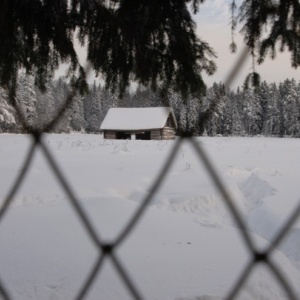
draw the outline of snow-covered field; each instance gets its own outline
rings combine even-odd
[[[170,300],[222,299],[232,287],[251,257],[231,216],[222,199],[190,144],[186,143],[181,147],[166,180],[138,225],[117,251],[116,255],[120,258],[137,288],[145,299]],[[75,297],[98,257],[98,253],[84,229],[60,185],[49,168],[42,152],[38,150],[29,173],[17,194],[8,212],[0,222],[0,278],[13,299],[71,299]],[[148,192],[153,180],[158,173],[174,142],[156,141],[105,141],[98,135],[46,135],[44,139],[62,169],[86,213],[91,219],[101,238],[108,242],[115,240]],[[262,249],[267,246],[300,201],[300,139],[203,137],[198,139],[213,162],[248,225],[257,248]],[[29,136],[1,134],[0,139],[0,199],[2,203],[17,175],[31,142]],[[272,257],[294,289],[300,296],[300,223],[298,222]],[[286,299],[287,297],[265,265],[259,265],[251,275],[238,299]],[[87,299],[123,300],[132,299],[119,276],[108,259],[88,294]]]

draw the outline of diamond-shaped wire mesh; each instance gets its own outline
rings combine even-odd
[[[58,113],[56,117],[48,124],[44,124],[43,129],[38,131],[28,125],[25,118],[19,108],[15,106],[18,114],[23,125],[30,133],[32,137],[32,143],[26,156],[22,167],[0,208],[0,226],[11,205],[19,188],[30,168],[37,149],[40,148],[53,173],[57,178],[66,194],[77,216],[90,239],[97,249],[98,257],[84,281],[79,289],[75,299],[84,299],[87,295],[101,270],[102,270],[105,260],[110,260],[133,299],[141,300],[143,298],[138,288],[130,277],[128,272],[124,265],[116,253],[121,244],[126,240],[143,216],[153,197],[168,175],[168,173],[184,141],[188,141],[194,149],[199,159],[205,167],[208,175],[210,176],[221,195],[239,230],[240,237],[246,246],[252,259],[248,263],[226,297],[226,299],[234,299],[241,291],[245,283],[249,278],[258,264],[265,264],[269,269],[278,283],[285,291],[290,300],[298,299],[290,283],[286,280],[277,264],[271,260],[271,255],[275,249],[287,234],[300,215],[300,202],[286,222],[284,226],[273,240],[268,248],[263,251],[256,248],[242,216],[231,197],[228,193],[226,187],[205,152],[202,146],[192,137],[188,133],[184,133],[175,141],[171,151],[163,164],[159,173],[152,183],[149,191],[132,217],[115,240],[108,245],[101,239],[77,197],[63,174],[60,166],[55,159],[47,145],[42,139],[44,132],[52,128],[60,119],[67,108],[74,98],[75,90],[66,100],[65,104]],[[225,81],[225,86],[229,87],[234,78],[237,76],[247,56],[248,50],[245,49]],[[0,294],[4,300],[13,300],[4,283],[0,280]],[[210,112],[213,110],[217,102],[211,104]]]

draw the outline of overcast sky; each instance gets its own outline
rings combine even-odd
[[[237,30],[235,34],[235,40],[238,46],[238,50],[236,54],[230,53],[229,46],[231,42],[230,13],[230,6],[231,0],[206,0],[200,7],[200,11],[194,18],[197,23],[197,30],[199,37],[209,43],[217,53],[218,57],[216,61],[218,68],[217,72],[212,76],[203,75],[204,79],[209,87],[214,82],[224,81],[239,56],[240,52],[244,47],[243,39]],[[257,67],[257,72],[259,72],[263,80],[265,80],[269,83],[282,81],[288,78],[294,78],[298,81],[300,78],[300,68],[295,70],[291,66],[289,53],[278,53],[276,60],[271,60],[268,58],[263,65]],[[241,86],[242,85],[246,76],[251,70],[251,59],[249,58],[246,62],[241,72],[237,77],[232,87]]]

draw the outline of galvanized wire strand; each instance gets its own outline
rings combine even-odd
[[[255,260],[255,255],[253,259],[253,260],[249,262],[228,294],[226,298],[226,300],[231,300],[235,299],[242,290],[244,285],[249,278],[252,272],[253,272],[257,265],[263,263],[270,268],[271,272],[269,273],[272,274],[277,281],[279,285],[281,285],[284,290],[289,298],[291,300],[297,300],[296,294],[292,287],[288,282],[278,267],[270,260],[268,256],[267,255],[265,259],[259,260]],[[263,255],[265,255],[264,252]]]
[[[248,46],[245,45],[241,52],[239,57],[238,58],[238,59],[229,73],[226,77],[224,84],[226,89],[229,90],[234,80],[237,76],[238,73],[240,72],[246,61],[249,56],[249,50]]]
[[[88,294],[104,266],[105,261],[109,260],[133,299],[138,300],[142,300],[143,298],[134,281],[130,278],[129,273],[117,255],[116,251],[132,232],[142,218],[149,206],[154,196],[163,184],[175,160],[183,141],[186,139],[190,142],[199,159],[203,164],[206,170],[222,197],[226,206],[238,228],[241,238],[252,256],[252,260],[247,264],[229,292],[226,299],[232,299],[236,298],[243,288],[250,275],[259,263],[264,263],[269,267],[271,272],[291,300],[296,300],[297,298],[292,286],[284,276],[281,270],[270,258],[271,254],[287,235],[298,218],[300,214],[300,202],[276,236],[267,248],[265,252],[259,253],[256,249],[253,241],[247,229],[246,224],[238,208],[234,203],[213,163],[204,150],[189,133],[185,133],[176,140],[156,177],[153,180],[148,193],[141,201],[141,203],[131,217],[119,235],[112,244],[107,245],[101,240],[100,236],[94,227],[90,219],[84,210],[71,186],[68,182],[59,165],[55,160],[53,155],[42,139],[44,132],[49,131],[55,127],[73,101],[76,94],[75,87],[69,94],[65,101],[50,122],[44,124],[38,129],[28,123],[15,98],[11,99],[24,129],[32,135],[33,141],[28,151],[22,167],[0,209],[0,224],[8,210],[21,184],[25,179],[33,159],[37,146],[41,149],[44,154],[45,158],[58,181],[69,198],[71,205],[85,230],[96,247],[99,256],[91,268],[77,294],[74,299],[79,300],[86,298]],[[227,91],[243,66],[249,54],[247,45],[242,51],[237,61],[224,82]],[[209,117],[221,99],[220,95],[216,101],[212,102],[204,119],[200,120],[200,124],[204,126]],[[12,298],[6,290],[4,283],[0,280],[0,296],[5,300],[11,300]],[[86,74],[88,75],[91,70],[91,64],[86,64]]]
[[[251,272],[257,263],[263,262],[269,265],[274,275],[278,281],[282,286],[291,300],[297,299],[293,290],[290,284],[286,281],[284,277],[280,271],[269,259],[270,254],[276,246],[272,242],[268,250],[264,253],[258,253],[255,249],[254,243],[251,239],[249,234],[239,212],[238,212],[237,208],[233,203],[231,198],[227,192],[225,186],[222,182],[220,177],[214,168],[211,162],[205,153],[204,149],[192,138],[188,140],[194,147],[206,168],[208,173],[210,174],[215,184],[222,196],[237,225],[243,230],[238,231],[241,233],[245,243],[248,248],[254,256],[254,260],[258,257],[262,259],[260,262],[260,260],[251,262],[247,265],[244,271],[230,292],[227,299],[234,299],[241,290],[243,285],[247,280]],[[297,219],[299,215],[300,205],[299,203],[298,209],[292,214],[282,231],[279,233],[278,237],[275,241],[279,243],[281,239],[285,236],[292,225]]]
[[[249,250],[253,253],[255,252],[255,247],[253,242],[248,232],[245,224],[238,209],[234,204],[231,197],[228,192],[225,186],[212,163],[205,152],[202,146],[196,142],[194,138],[190,138],[188,141],[191,143],[199,157],[203,163],[208,173],[212,179],[216,187],[220,193],[235,222],[244,241]]]
[[[249,55],[249,50],[248,46],[245,46],[242,51],[236,63],[225,78],[224,85],[227,92],[228,92],[232,84],[238,73],[244,65]],[[206,111],[202,112],[201,117],[199,121],[199,126],[200,128],[204,128],[206,124],[209,120],[220,102],[223,96],[219,93],[214,100],[210,102]],[[186,135],[185,131],[181,134]]]
[[[280,284],[282,286],[290,300],[297,300],[298,298],[292,286],[288,282],[285,277],[277,266],[273,263],[271,259],[269,259],[267,263],[268,267],[269,266],[272,271],[273,276],[277,279],[279,285]]]
[[[89,274],[83,284],[79,291],[77,296],[73,299],[77,300],[81,300],[84,299],[87,295],[92,286],[95,281],[96,277],[99,275],[100,271],[103,266],[105,259],[105,258],[104,254],[101,254],[94,265],[92,267]]]
[[[238,278],[225,299],[227,300],[231,300],[236,299],[236,298],[241,291],[245,283],[248,279],[250,275],[254,268],[255,264],[253,261],[250,261],[246,266],[239,277]]]
[[[65,101],[56,114],[48,124],[45,124],[41,126],[41,132],[47,132],[54,128],[64,115],[67,110],[72,104],[74,100],[77,91],[75,86],[73,89],[68,96],[67,96]],[[86,76],[89,75],[92,69],[92,67],[91,63],[87,62],[86,61],[84,69]]]
[[[124,241],[141,218],[145,212],[149,204],[153,198],[155,194],[161,186],[167,175],[169,170],[173,163],[180,147],[183,141],[182,136],[176,140],[174,145],[172,147],[171,151],[160,171],[156,177],[149,191],[145,197],[142,201],[142,203],[132,217],[129,222],[114,243],[116,247]]]
[[[27,154],[24,160],[23,166],[22,166],[20,171],[19,171],[18,175],[14,181],[14,183],[9,191],[7,196],[3,199],[5,199],[3,203],[0,208],[0,224],[2,223],[1,222],[4,218],[14,198],[22,183],[25,179],[28,171],[33,159],[35,151],[37,147],[37,141],[35,138],[33,142],[32,142]],[[8,300],[12,299],[9,295],[9,294],[4,287],[3,283],[0,280],[0,294],[4,300]]]
[[[28,171],[33,159],[35,150],[37,146],[37,142],[38,141],[34,140],[31,145],[25,158],[24,161],[23,165],[11,188],[8,193],[8,195],[3,199],[5,199],[3,203],[0,208],[0,224],[4,216],[8,209],[15,195],[19,189],[21,185],[21,184],[25,179]]]
[[[117,271],[124,284],[127,288],[130,293],[135,300],[142,300],[143,298],[140,292],[135,285],[130,277],[128,272],[126,271],[124,267],[114,253],[111,253],[110,257]]]
[[[288,233],[295,222],[299,219],[300,213],[300,200],[297,206],[293,211],[282,228],[279,231],[268,247],[267,252],[269,254],[275,250],[275,249],[282,241],[288,234]]]
[[[50,167],[56,176],[61,186],[68,196],[71,204],[78,216],[91,239],[97,247],[97,248],[101,250],[103,246],[103,244],[100,240],[99,236],[96,232],[89,219],[80,204],[71,187],[64,176],[63,176],[62,172],[52,156],[49,149],[45,146],[43,141],[40,141],[40,145],[46,157]]]
[[[104,255],[107,246],[100,241],[98,236],[91,224],[88,217],[85,214],[82,207],[81,207],[72,190],[62,174],[50,153],[49,149],[41,141],[41,147],[53,171],[59,180],[59,181],[69,197],[74,208],[90,236],[91,238],[96,244],[99,250],[103,251]],[[141,299],[140,294],[132,282],[129,278],[128,274],[122,265],[116,257],[111,253],[107,253],[111,258],[119,274],[123,280],[129,291],[137,300]],[[77,299],[82,299],[88,291],[92,283],[95,279],[101,267],[103,262],[102,255],[97,263],[93,267],[91,272],[82,288],[81,289]],[[112,250],[118,246],[113,243],[111,250]]]
[[[47,132],[54,128],[64,115],[73,102],[76,94],[76,90],[74,88],[69,95],[67,97],[64,103],[57,112],[56,114],[50,122],[42,125],[41,126],[40,132]]]
[[[3,299],[4,300],[10,300],[12,299],[9,294],[4,287],[3,283],[2,283],[0,279],[0,295]]]

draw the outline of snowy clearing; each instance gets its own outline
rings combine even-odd
[[[116,252],[144,299],[175,300],[223,299],[229,291],[251,257],[241,238],[240,231],[236,226],[220,195],[189,143],[185,143],[180,149],[166,180],[138,225]],[[13,299],[74,299],[97,259],[97,251],[79,221],[64,192],[46,162],[39,148],[29,172],[9,210],[0,223],[0,278]],[[102,239],[109,242],[116,238],[148,192],[153,180],[158,173],[174,142],[159,141],[114,141],[104,140],[98,135],[45,135],[44,139],[84,208]],[[275,235],[298,204],[300,197],[299,177],[300,173],[300,139],[203,137],[198,139],[212,160],[247,223],[258,248],[263,249]],[[31,142],[29,136],[1,134],[0,139],[0,199],[2,203],[17,175]],[[298,222],[272,257],[300,296],[300,223]],[[267,268],[263,264],[255,269],[238,299],[287,299],[286,295]],[[108,259],[88,294],[87,299],[127,300],[132,298]]]

